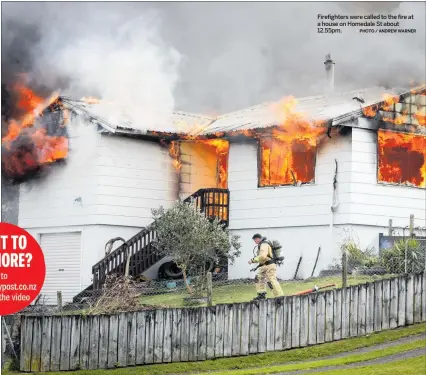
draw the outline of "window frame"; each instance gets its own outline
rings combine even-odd
[[[376,139],[376,184],[380,186],[395,187],[405,188],[422,189],[426,189],[426,179],[424,182],[425,186],[418,186],[411,184],[407,182],[403,183],[398,183],[382,181],[379,178],[379,166],[380,154],[379,133],[380,131],[384,132],[393,133],[405,134],[415,136],[423,136],[419,133],[414,133],[399,131],[391,129],[382,128],[378,128],[376,134],[375,141]],[[425,138],[425,145],[426,143],[426,135]],[[426,151],[425,153],[425,160],[426,158]]]
[[[283,187],[297,187],[294,183],[283,184],[271,185],[267,185],[261,186],[262,166],[262,149],[261,140],[267,138],[273,138],[272,133],[262,134],[257,140],[257,187],[260,189],[273,189]],[[301,182],[301,185],[307,185],[311,186],[315,185],[317,176],[316,175],[316,166],[318,149],[318,145],[315,146],[314,165],[314,179],[309,182]]]

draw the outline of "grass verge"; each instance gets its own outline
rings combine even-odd
[[[395,361],[390,363],[359,367],[355,369],[343,369],[329,370],[325,372],[316,372],[315,375],[354,375],[355,372],[358,375],[390,375],[388,374],[397,375],[419,375],[425,373],[426,365],[426,356],[421,356],[419,357],[411,358],[409,361],[405,360]]]
[[[299,370],[306,370],[317,369],[323,367],[348,365],[353,363],[362,362],[403,352],[415,349],[426,348],[425,341],[422,339],[411,342],[366,353],[349,355],[345,357],[332,359],[327,359],[315,361],[285,365],[271,366],[264,368],[233,370],[214,372],[214,375],[253,375],[270,374],[294,371]]]
[[[110,370],[95,370],[91,371],[85,370],[71,372],[67,372],[67,375],[149,375],[184,374],[198,372],[223,371],[241,369],[252,369],[292,362],[318,359],[335,354],[342,353],[365,347],[369,347],[380,344],[397,340],[401,338],[410,336],[422,333],[426,331],[426,323],[422,323],[411,326],[382,332],[368,336],[354,338],[303,348],[284,351],[253,355],[242,357],[224,358],[199,362],[176,363],[157,365],[150,365]],[[53,372],[48,375],[62,375],[65,373],[55,373]],[[4,374],[14,374],[10,372],[4,372]]]

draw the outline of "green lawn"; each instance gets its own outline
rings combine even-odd
[[[317,369],[322,367],[347,365],[349,364],[366,361],[399,353],[415,349],[426,348],[426,344],[425,340],[421,339],[412,342],[374,351],[367,353],[349,355],[345,357],[332,359],[328,359],[284,365],[270,366],[262,368],[220,371],[221,372],[214,372],[215,375],[253,375],[270,374],[293,371]]]
[[[217,286],[213,286],[213,304],[221,304],[247,302],[251,300],[256,296],[255,286],[254,282],[249,284],[243,283],[231,283],[227,285]],[[338,288],[342,286],[341,276],[335,276],[296,281],[288,281],[280,283],[286,296],[308,289],[313,288],[315,285],[320,286],[335,283]],[[183,297],[188,296],[185,290],[177,291],[172,290],[168,293],[150,296],[141,296],[141,303],[145,305],[168,307],[183,307]],[[376,276],[361,275],[357,276],[352,276],[348,277],[348,285],[355,285],[391,277],[390,275]],[[272,292],[268,290],[268,297],[273,297]]]
[[[376,365],[359,367],[355,369],[350,369],[342,370],[340,369],[323,372],[315,372],[316,375],[387,375],[391,374],[394,375],[422,375],[426,373],[426,356],[421,356],[411,359],[392,362],[386,364],[382,364]]]
[[[278,352],[271,352],[263,354],[253,355],[243,357],[227,358],[198,362],[178,363],[158,365],[150,365],[109,370],[98,370],[90,371],[86,370],[67,372],[66,375],[156,375],[216,372],[216,375],[229,373],[242,375],[247,374],[258,374],[278,372],[290,369],[297,369],[316,368],[333,365],[339,365],[363,361],[398,352],[425,346],[425,340],[417,340],[406,344],[402,344],[389,348],[368,353],[353,355],[332,360],[320,359],[328,356],[353,350],[364,347],[368,347],[383,343],[397,340],[401,338],[421,333],[426,331],[426,324],[422,323],[408,327],[378,333],[363,337],[343,340],[309,347]],[[289,362],[313,361],[309,363],[291,363]],[[47,373],[53,375],[66,374],[57,372]],[[3,373],[11,375],[17,374],[9,371]],[[276,371],[271,371],[273,366]]]

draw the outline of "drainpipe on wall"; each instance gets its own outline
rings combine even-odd
[[[331,209],[330,224],[330,245],[333,249],[334,245],[334,241],[333,243],[334,235],[334,215],[339,205],[339,203],[337,193],[337,178],[338,168],[337,159],[335,159],[335,168],[332,186],[331,202],[330,211]]]

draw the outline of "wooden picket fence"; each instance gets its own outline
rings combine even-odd
[[[257,302],[222,305],[199,308],[162,309],[112,315],[88,316],[24,316],[21,325],[21,346],[20,371],[30,372],[87,369],[101,369],[159,363],[194,361],[225,357],[246,355],[295,348],[354,337],[426,321],[426,278],[424,274],[415,274],[346,288],[300,296],[293,296]]]

